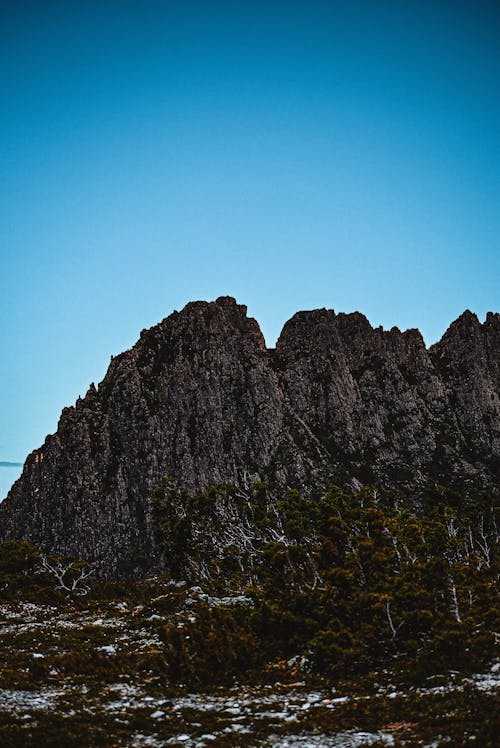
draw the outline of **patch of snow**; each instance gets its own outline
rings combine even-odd
[[[277,712],[269,711],[259,712],[254,714],[254,718],[265,719],[274,719],[283,720],[289,716],[287,711],[275,711]],[[307,709],[310,705],[305,705],[304,704],[302,708],[306,707]]]
[[[162,748],[166,744],[162,741],[157,740],[154,736],[149,735],[145,735],[141,733],[136,733],[131,744],[131,748]]]
[[[54,701],[65,692],[63,690],[49,689],[43,689],[40,691],[30,691],[18,690],[0,689],[0,710],[12,713],[25,712],[28,710],[50,710],[54,709]]]
[[[387,733],[379,732],[373,733],[353,731],[348,731],[329,736],[325,734],[315,735],[302,734],[284,737],[270,736],[269,743],[274,748],[292,748],[296,746],[302,748],[360,748],[363,746],[369,746],[378,741],[383,743],[388,746],[392,746],[395,744],[393,736]]]
[[[248,734],[252,732],[251,728],[247,726],[235,723],[233,723],[225,728],[222,732],[226,733],[237,732],[241,734]]]
[[[149,716],[154,719],[159,719],[165,716],[165,712],[161,710],[156,710]]]
[[[497,663],[491,667],[491,672],[475,674],[471,678],[465,679],[465,682],[472,683],[475,688],[481,691],[485,691],[487,692],[492,691],[500,687],[500,663]]]
[[[241,708],[237,706],[233,706],[235,707],[230,706],[225,709],[224,712],[231,715],[237,715],[241,714]]]
[[[99,651],[112,655],[116,654],[117,651],[115,646],[113,645],[104,645],[97,648],[97,651]]]

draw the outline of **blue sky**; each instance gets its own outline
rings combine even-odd
[[[190,300],[233,294],[258,319],[270,346],[284,323],[296,310],[325,306],[340,311],[362,310],[374,325],[419,327],[430,344],[467,307],[483,318],[487,310],[500,311],[500,19],[494,3],[475,2],[181,2],[4,2],[0,7],[1,151],[0,209],[2,355],[0,361],[0,496],[20,471],[2,462],[20,462],[56,428],[60,410],[104,376],[110,357],[133,344],[141,332]]]

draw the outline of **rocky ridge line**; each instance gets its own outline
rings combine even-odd
[[[333,482],[351,489],[368,482],[407,493],[418,492],[429,478],[466,493],[500,493],[500,314],[489,313],[483,325],[469,310],[453,322],[440,341],[428,350],[418,330],[374,329],[362,314],[338,314],[326,309],[297,313],[284,327],[275,349],[267,349],[258,325],[233,298],[222,297],[213,302],[193,302],[143,333],[134,347],[112,360],[104,380],[62,413],[57,431],[26,459],[23,472],[0,508],[0,537],[28,539],[43,548],[94,560],[108,573],[136,574],[156,566],[154,531],[149,496],[167,474],[191,490],[226,481],[246,488],[261,479],[276,487],[295,486],[314,492]]]

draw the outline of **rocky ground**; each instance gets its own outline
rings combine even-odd
[[[198,606],[246,605],[245,598],[211,598],[198,588],[169,584],[148,604],[135,604],[129,600],[81,600],[58,605],[4,600],[0,605],[0,744],[6,748],[13,746],[181,746],[249,746],[351,748],[362,746],[477,746],[481,748],[498,745],[500,664],[494,662],[489,672],[473,675],[445,673],[430,680],[424,687],[400,688],[387,672],[377,673],[359,683],[313,681],[304,662],[295,661],[270,663],[268,674],[259,680],[249,673],[248,683],[194,690],[192,685],[171,685],[166,674],[168,657],[161,634],[166,622],[186,630],[196,619]]]

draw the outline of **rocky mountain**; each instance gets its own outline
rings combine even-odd
[[[439,343],[427,349],[418,330],[374,329],[362,314],[338,314],[326,309],[298,313],[285,325],[275,349],[267,349],[258,325],[233,298],[222,297],[213,302],[194,302],[143,333],[134,347],[112,360],[104,380],[62,413],[57,431],[26,459],[23,472],[0,507],[0,538],[27,538],[42,548],[97,561],[106,572],[137,573],[154,567],[157,560],[150,495],[166,475],[191,490],[227,481],[245,488],[262,479],[275,487],[296,486],[313,494],[333,482],[350,489],[369,483],[416,495],[430,479],[465,493],[500,493],[500,315],[489,313],[483,324],[468,310],[451,325]]]

